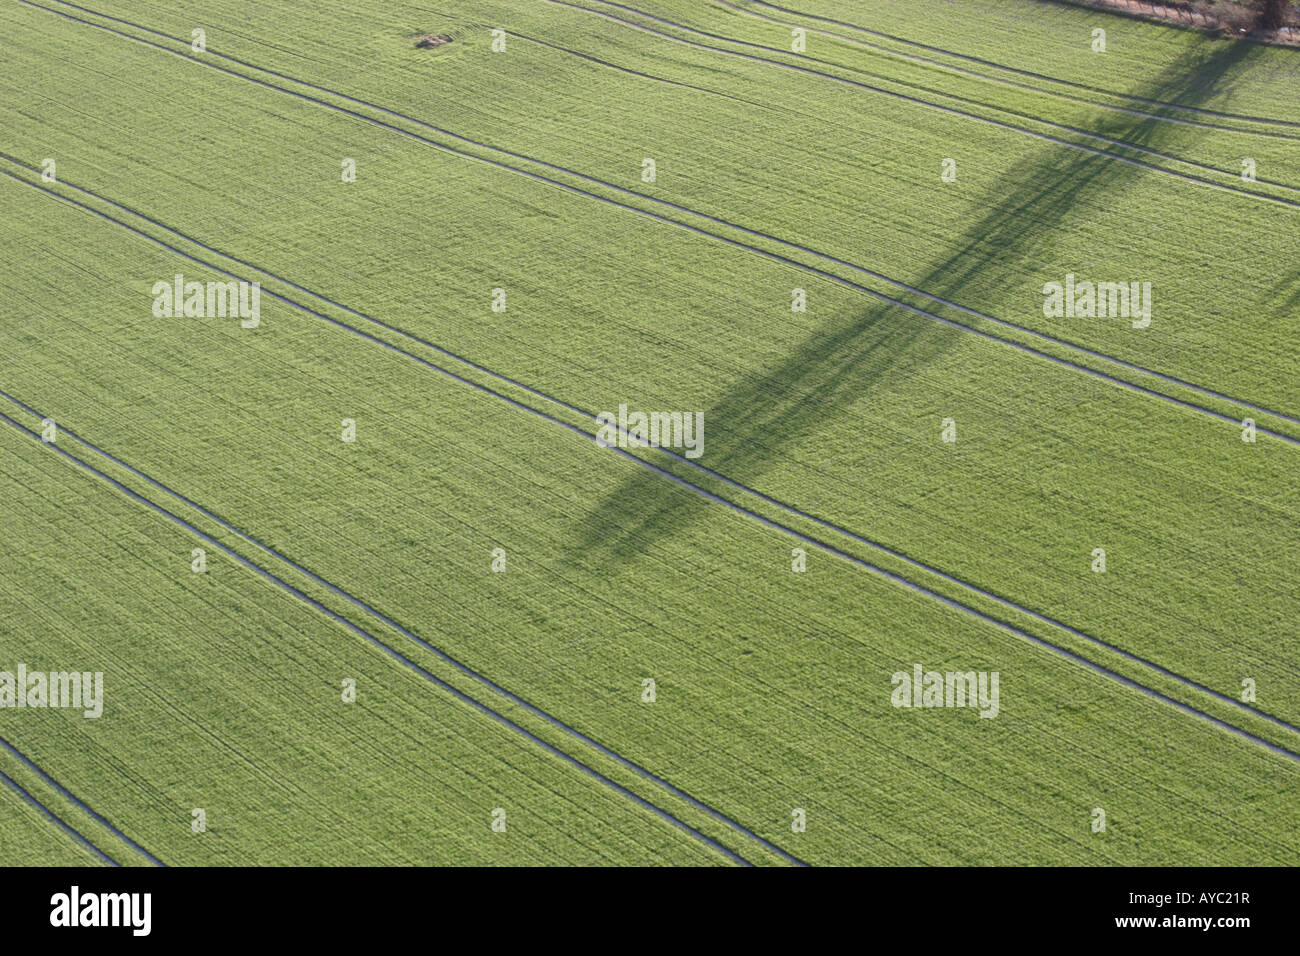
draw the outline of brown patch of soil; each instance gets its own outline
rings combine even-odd
[[[444,35],[425,34],[417,37],[415,43],[416,48],[432,48],[447,44],[451,42],[451,37]]]

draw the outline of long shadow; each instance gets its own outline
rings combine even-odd
[[[1300,310],[1300,266],[1283,276],[1271,289],[1268,298],[1280,304],[1280,311],[1286,314],[1293,314]]]
[[[737,380],[705,414],[704,453],[699,462],[751,487],[792,442],[869,396],[895,387],[943,355],[967,334],[881,301],[853,317],[832,319],[797,345],[780,364]],[[958,302],[976,274],[986,285],[991,274],[1008,284],[1040,287],[1044,278],[1011,271],[1007,266],[1049,244],[1065,219],[1084,202],[1121,201],[1124,190],[1149,171],[1120,161],[1052,147],[1041,148],[1003,174],[986,194],[987,212],[956,237],[944,261],[910,283],[929,292]],[[642,553],[657,538],[675,533],[703,508],[717,507],[640,468],[587,513],[572,561],[599,564],[609,569]],[[1204,39],[1142,89],[1133,91],[1150,98],[1196,105],[1223,91],[1236,67],[1258,54],[1253,44]],[[1118,114],[1092,130],[1148,147],[1158,146],[1173,133],[1166,123]]]

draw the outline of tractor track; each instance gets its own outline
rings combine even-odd
[[[421,666],[357,623],[340,614],[181,517],[102,470],[53,443],[42,442],[40,435],[0,410],[0,420],[48,448],[68,462],[97,477],[145,508],[181,527],[244,567],[375,646],[393,659],[476,710],[520,734],[552,755],[628,798],[666,822],[690,834],[734,862],[744,866],[754,865],[740,854],[595,769]],[[388,624],[467,676],[644,777],[655,782],[791,862],[806,865],[793,856],[705,804],[678,789],[502,687],[395,622],[341,588],[295,562],[125,462],[103,451],[61,424],[60,431],[101,456],[178,499],[227,530],[283,562],[350,603]],[[0,737],[0,743],[56,786],[57,784]],[[37,417],[40,413],[2,390],[0,396]],[[131,842],[97,813],[95,817]],[[134,848],[149,854],[132,841]],[[59,790],[75,800],[66,790]]]
[[[889,571],[837,546],[767,517],[730,499],[714,493],[680,476],[622,448],[612,450],[707,499],[758,521],[767,527],[784,532],[827,552],[838,556],[915,592],[929,596],[952,608],[959,610],[1069,658],[1093,670],[1114,678],[1129,686],[1173,705],[1184,712],[1205,719],[1216,725],[1261,744],[1275,752],[1300,761],[1300,753],[1273,743],[1246,730],[1173,698],[1059,645],[947,596],[900,574]],[[861,544],[908,563],[913,568],[935,574],[948,583],[957,585],[967,591],[993,601],[1007,609],[1022,613],[1041,623],[1056,627],[1095,646],[1118,654],[1130,662],[1175,681],[1191,690],[1209,695],[1220,702],[1263,719],[1284,730],[1300,734],[1300,727],[1272,714],[1265,712],[1121,648],[1064,623],[928,565],[901,552],[788,505],[703,466],[696,466],[733,487],[782,510],[791,516],[809,520]],[[593,434],[551,414],[515,399],[366,332],[301,303],[272,289],[263,289],[265,293],[293,308],[375,343],[420,365],[505,402],[512,406],[564,428],[588,440],[593,440]],[[446,349],[425,341],[410,333],[330,300],[299,286],[294,286],[323,302],[328,302],[344,311],[464,363],[468,366],[497,380],[517,386],[532,394],[594,421],[595,415],[574,405],[552,397],[539,390],[515,381],[480,364],[463,359]],[[56,199],[115,223],[131,232],[172,252],[213,271],[241,281],[248,281],[237,273],[197,257],[130,225],[74,200],[0,170],[5,175]],[[385,621],[438,654],[443,653],[385,617]],[[40,415],[36,411],[15,398],[4,393],[0,393],[4,397],[19,405],[31,414]],[[345,595],[365,610],[379,615],[374,609],[349,595]],[[163,486],[159,486],[201,511],[200,506]],[[244,265],[278,281],[278,277],[255,266]],[[697,464],[674,453],[670,453],[676,460],[693,465]],[[245,534],[231,525],[228,529],[239,535]],[[270,552],[285,561],[291,560],[276,552]],[[147,481],[154,481],[142,473],[136,473]],[[225,520],[210,514],[213,520],[220,522]],[[323,579],[319,582],[328,587],[334,587]],[[298,568],[306,574],[313,574],[304,568]],[[563,725],[571,733],[579,733]],[[109,458],[108,452],[98,452]],[[118,463],[130,469],[123,461]],[[611,750],[609,754],[619,759]],[[656,782],[665,783],[656,777]]]
[[[396,111],[223,54],[215,54],[233,62],[435,132],[474,147],[496,153],[666,208],[867,276],[940,305],[1079,355],[1186,389],[1202,397],[1222,401],[1299,426],[1300,416],[1280,411],[1163,373],[992,315],[933,294],[879,272],[820,251],[667,200],[649,196],[577,171],[505,148],[483,143]],[[26,0],[16,1],[135,41],[244,80],[347,115],[449,153],[498,168],[594,200],[659,221],[793,267],[900,307],[907,311],[1137,391],[1206,414],[1233,425],[1241,425],[1237,418],[1070,360],[934,313],[798,260],[530,171],[497,159],[475,155],[367,115],[197,58],[139,37],[57,11]],[[1257,431],[1300,447],[1300,437],[1260,426]],[[150,28],[131,25],[178,42]],[[132,214],[161,225],[144,214],[129,210]],[[2,157],[30,169],[16,159],[0,152]],[[200,246],[203,242],[184,236]]]

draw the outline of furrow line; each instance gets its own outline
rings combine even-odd
[[[1144,658],[1102,639],[941,570],[889,546],[790,505],[690,459],[670,449],[659,449],[674,459],[707,474],[792,516],[804,519],[903,562],[918,570],[933,574],[948,583],[995,602],[1003,607],[1026,615],[1044,624],[1058,628],[1097,647],[1117,653],[1132,662],[1241,710],[1262,718],[1285,730],[1300,733],[1300,727]],[[329,299],[250,264],[239,263],[291,286],[356,317],[436,351],[496,380],[521,389],[529,394],[555,404],[588,420],[597,421],[594,413],[509,377],[387,323]],[[591,439],[591,433],[440,366],[366,332],[268,289],[266,293],[300,311],[368,340],[455,380]],[[106,214],[0,170],[4,174],[70,204],[84,209],[119,225],[200,265],[238,280],[243,278],[235,273],[198,258]],[[638,456],[616,449],[649,468],[671,476],[674,480],[683,482],[707,495],[712,495],[674,474],[662,470]],[[723,497],[713,496],[730,506],[749,514],[755,514]],[[0,392],[0,396],[22,405],[17,399]],[[24,405],[31,414],[39,414]],[[795,534],[799,532],[777,525]],[[413,635],[409,635],[416,641],[423,640]],[[232,526],[229,530],[243,534]],[[830,545],[821,545],[835,551]]]
[[[101,860],[110,866],[117,867],[122,865],[96,846],[86,837],[57,815],[17,782],[0,770],[0,779],[22,799]]]
[[[1014,132],[1099,157],[1112,160],[1226,193],[1266,202],[1293,209],[1300,209],[1300,200],[1290,200],[1232,186],[1189,173],[1168,169],[1141,160],[1067,140],[1050,134],[1027,129],[1008,122],[984,116],[959,108],[931,102],[922,98],[829,73],[802,64],[792,63],[690,40],[566,0],[544,0],[550,3],[604,18],[684,45],[796,71]],[[603,0],[588,1],[616,8],[683,31],[709,37],[715,37],[723,42],[756,47],[773,52],[782,52],[750,42],[723,37],[663,19],[628,6]],[[1051,128],[1117,143],[1121,148],[1150,153],[1150,150],[1044,120],[1034,120]],[[1207,168],[1195,162],[1178,159],[1180,163]],[[965,99],[951,94],[938,94],[954,99]],[[982,104],[1001,112],[1013,112]],[[1282,186],[1297,191],[1295,187]]]
[[[734,862],[746,866],[754,865],[739,854],[631,790],[618,783],[429,671],[362,627],[203,531],[196,526],[119,481],[104,471],[52,443],[42,442],[41,435],[1,411],[0,419],[24,434],[50,449],[67,461],[87,472],[104,480],[119,492],[189,532],[252,572],[288,593],[375,646],[400,663],[476,710],[524,736],[552,755],[575,767],[669,823],[693,836]],[[364,603],[266,546],[179,494],[168,492],[212,520],[285,562],[335,593],[348,599],[358,607],[369,608]],[[377,616],[447,662],[456,664],[459,670],[500,693],[556,726],[561,726],[560,722],[519,698],[504,691],[493,683],[393,622],[372,611]],[[115,463],[160,488],[165,487],[118,459],[99,450],[61,425],[60,431]],[[602,747],[602,752],[619,760],[626,766],[635,766],[612,751]],[[0,393],[32,414],[39,414],[6,393]],[[769,847],[794,862],[799,862],[774,846]],[[21,758],[1,737],[0,742]],[[115,833],[127,839],[121,832],[114,829]],[[761,838],[754,834],[754,838],[766,844]],[[704,804],[696,803],[698,807],[707,809]],[[714,811],[714,815],[721,819],[721,815]],[[106,825],[111,825],[96,815]],[[28,761],[30,766],[41,771]]]
[[[225,55],[217,54],[242,65],[419,126],[473,146],[554,171],[760,239],[867,276],[930,301],[1077,354],[1117,366],[1193,392],[1200,396],[1226,402],[1300,426],[1300,416],[1283,412],[1163,373],[948,300],[869,268],[673,202],[651,196],[521,153],[483,143],[390,109]],[[917,314],[1136,390],[1239,425],[1239,419],[1157,391],[915,307],[900,300],[793,259],[668,217],[490,158],[474,155],[355,111],[186,55],[179,51],[24,0],[16,1],[139,42],[241,79],[365,121],[449,153],[507,171],[731,245],[830,280]],[[1256,430],[1299,446],[1300,439],[1259,426]],[[177,41],[165,34],[132,24],[140,29]],[[20,161],[1,153],[8,160],[31,170]],[[127,209],[133,214],[148,220],[148,215]]]
[[[1221,111],[1169,102],[1117,91],[1113,91],[1003,64],[863,27],[852,23],[784,7],[761,0],[751,0],[755,5],[855,30],[902,44],[1024,76],[1037,81],[1058,84],[1092,93],[1140,102],[1159,107],[1217,117],[1300,129],[1300,122]]]
[[[54,789],[135,851],[141,854],[153,865],[163,867],[164,863],[66,788],[6,739],[0,735],[0,746],[20,761]],[[40,441],[40,435],[30,431],[0,411],[1,418]]]

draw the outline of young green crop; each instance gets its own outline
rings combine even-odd
[[[1242,443],[1243,407],[1146,374],[1133,364],[1294,413],[1293,208],[1241,194],[1287,192],[1237,181],[1231,192],[1080,151],[999,124],[1017,110],[1233,171],[1244,142],[1260,142],[1261,179],[1300,183],[1278,139],[1146,120],[832,41],[778,67],[679,42],[782,44],[767,22],[714,5],[639,2],[676,41],[597,15],[611,6],[473,2],[454,20],[387,3],[297,17],[291,5],[91,4],[175,38],[80,13],[166,50],[23,6],[0,10],[14,67],[0,82],[5,250],[31,265],[0,275],[1,387],[555,717],[798,857],[813,863],[1294,863],[1296,763],[1033,641],[1037,637],[1291,750],[1297,734],[1235,704],[1249,678],[1261,713],[1300,723],[1292,607],[1299,546],[1295,444],[1266,433]],[[115,790],[110,754],[152,790],[126,791],[112,807],[150,846],[178,861],[335,862],[373,841],[391,862],[724,862],[640,805],[466,710],[459,747],[428,767],[420,743],[446,733],[441,692],[393,666],[348,629],[224,561],[202,578],[186,570],[187,535],[27,441],[10,438],[19,487],[78,506],[5,521],[17,541],[62,521],[70,548],[0,558],[4,579],[44,582],[11,610],[31,653],[50,619],[73,657],[97,620],[114,654],[135,662],[131,714],[181,694],[187,719],[210,730],[187,751],[134,715],[102,740],[50,713],[51,736],[24,739],[48,769],[89,793]],[[1125,26],[1119,37],[1153,45],[1147,66],[1126,52],[1106,89],[1229,111],[1282,56]],[[308,593],[560,747],[758,862],[780,862],[756,841],[442,662],[365,609],[289,568]],[[703,411],[705,473],[659,454],[648,461],[727,500],[705,497],[501,396],[594,432],[580,413],[630,407]],[[917,665],[1001,674],[999,717],[890,707],[891,676]],[[1044,316],[1042,286],[1070,274],[1153,282],[1152,324]],[[263,284],[261,323],[153,314],[154,283],[223,278],[187,254]],[[381,693],[364,736],[317,719],[332,691],[320,653],[366,671]],[[190,839],[182,769],[195,765],[239,823],[207,843]],[[214,652],[237,674],[286,673],[293,696],[247,714],[208,670]],[[494,843],[468,779],[525,796],[528,841]],[[112,462],[111,474],[272,570],[285,564]],[[966,41],[900,24],[894,33],[1024,67],[992,16]],[[493,396],[274,298],[280,293],[500,393]],[[928,589],[922,594],[755,517],[778,521]],[[801,64],[931,100],[917,104],[789,68]],[[205,596],[242,641],[189,626]],[[818,2],[819,11],[881,29],[875,10]],[[456,790],[455,824],[402,809],[438,801]],[[1249,284],[1215,269],[1246,248],[1253,257]],[[1083,55],[1058,60],[1056,75],[1083,82]],[[1300,437],[1292,421],[1262,413],[1260,427]],[[417,51],[408,35],[433,32],[453,42]],[[278,772],[302,791],[291,799],[261,777]],[[404,330],[479,364],[478,369],[400,334]],[[285,847],[270,822],[302,819]],[[116,540],[134,541],[119,568],[106,560]],[[209,49],[190,55],[186,37],[200,25]],[[1289,117],[1262,92],[1253,111]],[[967,96],[974,117],[936,108]],[[942,159],[957,156],[956,182],[941,180]],[[439,129],[343,98],[356,95]],[[57,159],[56,182],[41,182],[43,158]],[[1098,807],[1112,823],[1104,835],[1089,828]],[[1190,71],[1204,88],[1170,94]],[[362,798],[383,779],[379,813]],[[1056,11],[1025,30],[1056,29]]]

